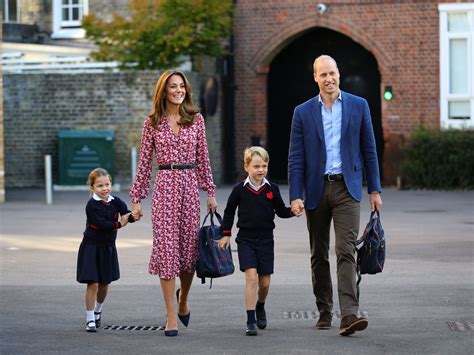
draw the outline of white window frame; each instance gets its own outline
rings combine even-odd
[[[62,16],[62,0],[53,0],[53,33],[51,34],[51,38],[56,39],[77,39],[84,38],[85,34],[85,30],[81,26],[81,21],[63,21]],[[89,6],[89,0],[82,0],[83,4],[83,14],[84,16],[88,14]],[[77,26],[73,28],[67,28],[70,26]]]
[[[16,2],[17,13],[16,14],[16,20],[14,21],[10,20],[9,17],[9,0],[1,0],[4,4],[4,10],[5,20],[2,22],[7,23],[17,23],[21,21],[19,21],[20,11],[20,2],[19,0],[15,0]]]
[[[474,3],[446,3],[438,5],[439,15],[440,51],[440,124],[441,128],[450,129],[474,129]],[[468,78],[468,90],[467,94],[450,94],[450,46],[450,39],[467,39],[468,49],[467,47],[468,55],[467,61],[468,65],[468,71],[466,74]],[[470,27],[470,32],[466,32],[448,33],[448,14],[455,13],[467,13],[468,15],[468,20]],[[449,102],[456,101],[470,101],[470,119],[466,120],[454,119],[449,119]]]

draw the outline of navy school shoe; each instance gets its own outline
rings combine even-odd
[[[258,334],[257,330],[256,323],[247,323],[246,331],[246,335],[249,336],[256,336]]]
[[[183,324],[184,325],[187,327],[189,323],[190,319],[190,310],[187,315],[180,315],[178,312],[178,317]],[[177,289],[176,294],[176,296],[178,304],[179,306],[179,297],[180,289]]]

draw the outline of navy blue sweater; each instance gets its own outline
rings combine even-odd
[[[273,234],[275,213],[282,218],[289,218],[293,216],[289,207],[286,207],[282,199],[278,185],[272,182],[263,185],[257,192],[248,185],[244,186],[243,182],[238,183],[240,184],[235,185],[228,199],[224,213],[223,224],[223,236],[231,236],[231,231],[234,220],[235,212],[238,206],[238,217],[237,226],[239,229],[238,238],[272,238]]]
[[[130,211],[124,201],[114,195],[114,199],[109,202],[95,200],[91,197],[86,206],[86,216],[87,218],[83,241],[85,243],[95,244],[101,246],[114,246],[117,234],[117,229],[121,228],[121,224],[118,220],[119,216],[129,213]],[[133,218],[129,218],[129,222],[133,222]]]

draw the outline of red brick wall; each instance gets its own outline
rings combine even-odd
[[[451,1],[418,0],[408,1],[354,0],[332,0],[320,1],[328,5],[328,11],[322,15],[317,12],[317,2],[310,0],[237,0],[234,31],[235,37],[236,99],[235,125],[236,129],[236,170],[240,170],[242,150],[250,143],[250,137],[256,130],[263,136],[263,146],[266,141],[267,102],[266,91],[266,79],[270,63],[276,55],[304,31],[317,27],[324,27],[342,33],[360,44],[373,54],[377,60],[381,77],[381,92],[385,85],[393,85],[394,100],[382,103],[382,120],[385,144],[384,171],[386,183],[394,184],[400,158],[399,147],[414,125],[421,123],[431,126],[439,126],[439,24],[438,3]]]

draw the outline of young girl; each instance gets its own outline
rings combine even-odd
[[[274,247],[273,234],[275,213],[282,218],[288,218],[293,216],[290,208],[285,206],[280,193],[278,185],[265,179],[268,171],[269,155],[263,147],[250,147],[244,151],[244,168],[248,175],[247,179],[234,187],[228,199],[224,213],[223,226],[223,236],[218,243],[221,248],[227,247],[230,242],[231,230],[233,224],[235,212],[238,206],[238,219],[237,226],[239,230],[236,240],[238,247],[238,253],[240,268],[246,274],[246,282],[245,301],[247,313],[247,320],[246,335],[257,335],[257,328],[264,329],[267,325],[266,315],[264,307],[265,301],[269,291],[270,280],[274,264]]]
[[[123,227],[129,222],[134,221],[126,204],[119,198],[111,195],[112,178],[105,169],[96,168],[89,174],[88,183],[92,196],[86,206],[86,228],[84,232],[84,236],[79,249],[77,267],[77,282],[82,283],[87,283],[85,298],[86,308],[86,332],[95,332],[100,325],[102,305],[108,292],[109,284],[120,277],[118,258],[115,243],[118,229]]]

